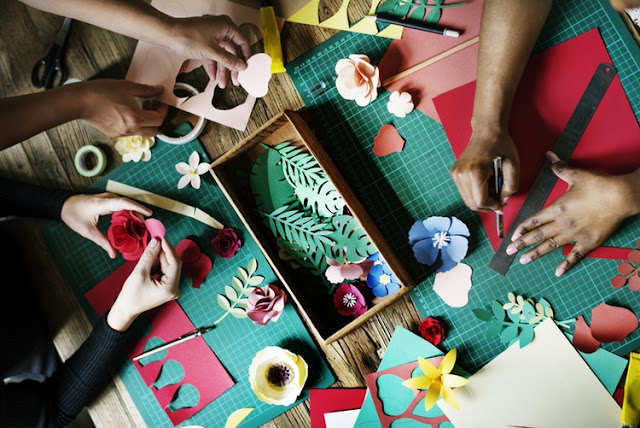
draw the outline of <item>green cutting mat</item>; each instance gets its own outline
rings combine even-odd
[[[413,113],[404,118],[393,117],[386,109],[389,93],[382,90],[378,99],[368,106],[359,108],[355,102],[342,99],[335,88],[332,78],[336,61],[355,53],[368,55],[374,65],[379,62],[391,41],[378,37],[342,32],[288,65],[289,74],[316,121],[315,126],[328,151],[352,188],[418,284],[410,295],[422,316],[442,316],[449,323],[449,336],[442,346],[459,348],[460,365],[473,372],[489,361],[505,348],[497,338],[485,338],[485,325],[473,316],[471,309],[478,307],[489,307],[491,300],[505,302],[508,291],[538,300],[544,296],[552,305],[559,320],[583,315],[590,321],[591,308],[602,302],[630,307],[635,313],[640,315],[640,295],[625,288],[616,291],[608,282],[616,273],[617,261],[586,259],[559,280],[553,274],[562,257],[559,251],[527,266],[514,263],[505,278],[487,268],[493,252],[477,215],[465,207],[448,173],[455,159],[441,125],[420,112]],[[466,308],[452,308],[444,304],[432,289],[434,275],[424,266],[416,262],[406,236],[412,224],[431,215],[456,216],[466,223],[472,232],[468,257],[463,261],[473,268],[473,285]],[[591,1],[566,0],[555,2],[536,48],[540,50],[552,46],[595,27],[599,28],[637,118],[640,113],[640,53],[620,18],[611,8],[607,0]],[[402,152],[380,158],[372,153],[373,139],[381,125],[392,122],[407,142]],[[640,235],[640,218],[627,222],[604,244],[622,247],[635,247],[635,241]],[[622,355],[640,346],[640,330],[636,330],[624,342],[605,345],[606,349]],[[326,82],[330,89],[318,96],[312,96],[308,88],[318,87],[318,82]]]
[[[202,162],[208,160],[198,141],[177,146],[158,141],[152,151],[152,159],[148,162],[123,164],[90,187],[90,191],[104,191],[107,179],[123,182],[200,208],[213,216],[225,225],[239,229],[243,242],[241,250],[229,261],[213,255],[210,240],[215,230],[193,219],[153,207],[153,217],[160,219],[167,227],[167,237],[174,245],[186,236],[195,239],[201,248],[213,261],[213,268],[200,289],[192,289],[190,280],[183,274],[179,303],[195,326],[209,325],[223,313],[215,299],[235,274],[238,266],[246,267],[251,257],[258,260],[257,274],[263,275],[267,284],[276,281],[276,277],[257,245],[209,174],[203,176],[203,185],[198,191],[190,187],[178,190],[177,183],[181,175],[173,168],[177,162],[186,161],[194,150],[200,153]],[[270,405],[260,402],[251,389],[248,379],[248,368],[255,353],[266,346],[277,345],[302,355],[309,365],[309,378],[304,393],[295,405],[308,398],[307,388],[325,388],[334,383],[334,378],[292,304],[287,304],[284,313],[278,321],[263,327],[255,325],[248,319],[225,318],[215,330],[205,335],[205,339],[236,383],[226,392],[181,425],[201,425],[208,428],[224,426],[227,416],[239,408],[256,407],[241,426],[254,427],[265,423],[292,407]],[[83,295],[116,269],[124,260],[120,257],[112,261],[101,248],[76,234],[60,222],[42,221],[41,228],[48,245],[63,274],[93,324],[99,318]],[[128,359],[119,373],[142,416],[149,427],[172,427],[171,422]],[[100,224],[102,230],[107,230],[109,219],[104,217]],[[188,126],[183,125],[180,134],[188,132]]]

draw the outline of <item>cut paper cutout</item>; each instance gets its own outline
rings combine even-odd
[[[636,244],[638,250],[629,250],[628,254],[625,258],[630,263],[624,262],[619,264],[617,270],[619,275],[614,276],[611,280],[612,286],[617,289],[622,287],[628,283],[629,287],[632,291],[640,291],[640,240],[639,238]]]
[[[605,259],[616,260],[626,260],[633,249],[627,248],[620,248],[614,247],[602,246],[595,249],[584,255],[584,257],[589,258]],[[562,253],[565,257],[570,253],[574,246],[573,244],[567,244],[562,247]]]
[[[327,257],[326,260],[328,267],[325,273],[326,278],[332,283],[335,284],[341,283],[347,280],[351,281],[367,277],[371,268],[373,265],[373,261],[367,258],[364,258],[358,261],[352,262],[344,261],[342,263]]]
[[[574,347],[578,350],[585,353],[590,354],[596,351],[600,347],[600,342],[593,337],[590,328],[585,321],[583,316],[576,317],[576,322],[575,329],[572,340]]]
[[[237,410],[230,414],[225,424],[225,428],[235,428],[256,408],[243,408]]]
[[[197,389],[192,385],[188,384],[183,384],[176,392],[173,401],[168,405],[168,409],[174,412],[181,409],[186,409],[191,407],[197,404],[199,400],[199,393]]]
[[[340,59],[337,63],[335,68],[336,80],[336,87],[340,95],[347,100],[355,100],[357,104],[362,107],[367,105],[376,99],[378,94],[377,89],[381,85],[379,75],[379,71],[377,66],[371,64],[368,55],[352,54],[346,59]]]
[[[222,229],[224,225],[211,216],[198,208],[190,206],[180,202],[131,186],[111,180],[107,180],[106,191],[114,193],[134,199],[149,205],[155,206],[181,215],[193,218],[198,221],[209,226],[218,229]]]
[[[409,244],[412,245],[415,258],[420,262],[429,266],[434,266],[438,272],[445,272],[451,269],[466,256],[468,248],[468,238],[470,234],[468,227],[461,221],[455,217],[447,217],[433,216],[424,220],[415,222],[409,232]]]
[[[251,189],[256,200],[257,206],[261,212],[270,213],[290,204],[295,201],[295,194],[293,188],[288,184],[282,165],[282,157],[277,150],[268,149],[257,158],[255,164],[252,166],[250,179]]]
[[[283,313],[287,299],[285,292],[273,284],[262,287],[255,287],[249,296],[246,308],[246,314],[252,320],[254,324],[261,325],[268,325],[269,321],[276,322]],[[227,290],[227,295],[230,299],[236,295],[235,291]]]
[[[138,135],[132,136],[123,136],[118,138],[114,147],[122,157],[123,162],[131,162],[129,161],[137,162],[141,161],[146,162],[150,160],[152,155],[150,150],[154,145],[155,141],[155,137],[146,137]]]
[[[387,104],[387,110],[396,117],[403,118],[413,110],[414,106],[411,95],[407,92],[400,93],[395,91],[390,94],[389,100]]]
[[[160,390],[150,388],[174,426],[189,418],[214,400],[233,385],[233,381],[216,356],[201,336],[168,349],[166,359],[178,361],[184,370],[184,379],[177,384],[166,386]],[[148,336],[133,341],[127,349],[130,359],[144,351],[148,337],[156,337],[166,343],[196,329],[177,301],[169,301],[163,305],[145,313],[151,319],[152,329]],[[123,284],[135,267],[136,262],[126,262],[84,295],[100,317],[110,308],[119,293]],[[188,383],[198,391],[199,401],[194,405],[173,411],[167,404],[174,398],[179,387]],[[138,362],[132,362],[148,387],[157,379],[162,366],[162,361],[155,361],[142,365]]]
[[[258,399],[268,404],[283,405],[291,405],[301,393],[308,376],[308,365],[302,357],[282,348],[275,346],[268,346],[258,352],[254,357],[249,368],[249,382]]]
[[[367,277],[367,286],[372,289],[373,294],[377,297],[384,297],[393,294],[401,288],[399,281],[389,266],[384,259],[378,252],[368,258],[373,262],[373,267],[371,268]]]
[[[536,339],[527,347],[511,346],[470,377],[468,385],[456,391],[456,397],[460,405],[460,410],[455,410],[442,401],[438,404],[456,428],[477,428],[479,420],[486,427],[504,427],[517,421],[517,425],[527,427],[617,427],[620,409],[608,392],[551,319],[547,319],[535,328]],[[557,411],[542,411],[541,409],[557,409]]]
[[[380,157],[388,155],[395,152],[401,152],[404,147],[405,141],[392,124],[385,124],[379,129],[378,133],[374,138],[373,152]]]
[[[188,277],[192,279],[192,288],[199,289],[212,268],[212,261],[207,255],[201,252],[196,242],[190,239],[183,239],[177,244],[175,249],[178,256],[182,261],[182,268]]]
[[[342,283],[337,288],[334,294],[333,299],[334,307],[339,314],[343,316],[352,316],[355,318],[365,313],[368,309],[365,298],[355,284]],[[361,283],[357,282],[356,284],[360,285]]]
[[[167,349],[153,354],[139,360],[141,366],[148,364],[155,361],[160,361],[164,359],[167,354]],[[145,353],[147,351],[165,344],[165,343],[162,339],[155,337],[151,337],[146,343],[144,349]]]
[[[156,238],[161,241],[165,236],[166,230],[162,222],[158,220],[153,218],[145,219],[145,225],[147,229],[151,238]]]
[[[349,410],[341,411],[330,413],[326,413],[324,416],[326,428],[353,428],[354,426],[360,411],[360,409],[355,409],[353,410]]]
[[[122,254],[124,260],[138,260],[146,248],[149,238],[149,233],[140,215],[133,211],[127,210],[121,210],[112,213],[109,227],[107,233],[107,237],[112,247]]]
[[[384,86],[388,91],[409,92],[413,97],[415,107],[428,116],[439,122],[439,117],[433,102],[433,98],[450,90],[470,82],[476,79],[478,44],[474,43],[467,47],[443,58],[394,82],[386,83],[390,78],[430,59],[434,59],[445,52],[471,41],[479,35],[483,0],[470,1],[464,6],[444,10],[438,24],[440,26],[455,29],[465,29],[458,38],[445,37],[407,28],[404,31],[402,39],[393,41],[378,64]]]
[[[237,272],[237,276],[233,276],[231,280],[231,286],[225,285],[224,290],[224,294],[218,294],[217,299],[218,305],[226,312],[214,322],[214,326],[218,324],[230,314],[235,318],[241,319],[248,317],[247,313],[249,301],[249,297],[252,293],[254,289],[260,286],[264,280],[263,276],[255,274],[257,270],[257,260],[253,257],[249,262],[246,269],[242,267],[238,267]]]
[[[605,303],[604,302],[592,309],[591,328],[591,333],[595,339],[603,343],[607,343],[624,340],[630,333],[637,329],[639,324],[637,316],[631,311],[625,308],[609,305]]]
[[[184,371],[181,365],[177,361],[173,360],[167,360],[162,366],[157,379],[153,382],[152,386],[157,389],[161,389],[166,386],[175,384],[181,381],[184,377]]]
[[[357,409],[361,408],[366,392],[366,388],[329,388],[327,389],[309,389],[310,416],[310,422],[312,427],[317,428],[328,428],[324,416],[326,414]]]
[[[445,323],[438,317],[433,317],[429,316],[422,321],[418,327],[418,331],[421,337],[436,346],[443,342],[446,337]]]
[[[464,307],[468,302],[468,294],[472,286],[472,267],[463,263],[459,263],[452,269],[443,273],[436,273],[434,282],[433,289],[443,301],[445,304],[455,308]]]
[[[236,230],[232,228],[224,228],[217,231],[211,241],[211,245],[214,253],[218,256],[228,260],[234,257],[242,246],[242,242]]]
[[[237,79],[239,84],[252,96],[256,98],[264,97],[268,92],[268,86],[272,75],[271,68],[272,60],[270,56],[264,53],[260,53],[251,56],[247,61],[247,68],[239,72]]]
[[[504,208],[504,229],[509,230],[533,183],[546,161],[545,153],[552,149],[572,113],[598,64],[611,61],[598,30],[594,29],[533,56],[529,61],[519,85],[511,111],[510,132],[521,159],[528,159],[520,164],[519,190]],[[613,80],[570,159],[572,166],[614,174],[629,173],[637,169],[640,156],[640,128],[617,75]],[[455,156],[459,157],[467,145],[471,134],[470,120],[472,112],[475,86],[473,82],[436,97],[434,101]],[[501,241],[496,232],[494,213],[479,213],[485,230],[494,250],[498,248]],[[566,191],[568,184],[558,179],[545,205],[554,201]],[[611,133],[611,123],[616,123],[616,133]],[[606,148],[601,144],[604,139],[608,141]]]
[[[174,166],[177,172],[183,175],[178,182],[177,188],[181,189],[185,187],[189,184],[195,189],[199,189],[201,184],[200,176],[209,171],[210,166],[207,162],[200,163],[200,157],[197,151],[193,151],[189,157],[188,163],[182,161]]]

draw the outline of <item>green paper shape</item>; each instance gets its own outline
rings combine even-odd
[[[333,234],[329,224],[323,223],[317,223],[315,219],[296,209],[292,209],[291,206],[283,206],[271,213],[260,212],[266,223],[276,237],[280,237],[291,242],[297,242],[300,247],[312,253],[319,249],[331,248],[335,242],[329,236]]]
[[[534,338],[534,325],[526,325],[521,327],[521,331],[519,337],[519,344],[520,348],[522,348],[528,345]]]
[[[492,320],[492,316],[489,312],[484,309],[480,308],[477,308],[472,310],[473,314],[479,319],[482,321],[487,322]]]
[[[500,335],[500,339],[502,343],[507,344],[509,343],[517,337],[518,337],[518,333],[519,333],[517,324],[513,324],[508,326],[502,331]]]
[[[283,206],[293,203],[296,199],[293,189],[286,180],[282,166],[282,156],[275,150],[267,149],[257,158],[255,164],[251,167],[250,184],[259,210],[265,212],[271,212]]]
[[[495,321],[491,323],[486,332],[486,337],[492,337],[497,336],[501,333],[503,328],[503,324],[499,321]]]
[[[314,183],[312,187],[302,186],[295,188],[295,193],[304,208],[310,210],[320,216],[329,218],[337,214],[341,214],[345,206],[345,203],[340,194],[330,181],[326,180],[318,183]]]
[[[415,408],[413,409],[412,414],[421,417],[435,417],[442,416],[443,412],[437,404],[427,411],[425,408],[425,398],[422,398],[417,404]],[[425,426],[422,423],[421,426]]]
[[[301,149],[294,146],[289,142],[285,142],[273,147],[281,155],[281,162],[284,174],[289,184],[294,188],[298,188],[311,187],[322,182],[329,181],[315,158],[310,154],[305,152]]]
[[[529,301],[525,301],[523,304],[522,313],[526,322],[530,322],[528,321],[536,316],[536,312],[534,307],[533,306]]]
[[[335,230],[330,234],[331,246],[326,248],[326,253],[330,254],[330,257],[340,263],[349,262],[357,262],[377,252],[377,250],[358,222],[354,217],[347,215],[334,216],[331,223]]]
[[[503,309],[503,306],[498,302],[493,300],[492,305],[492,310],[495,317],[498,321],[503,321],[505,317],[505,313]]]
[[[418,421],[406,418],[403,418],[394,420],[391,424],[391,428],[431,428],[431,425],[426,425]],[[424,403],[423,406],[424,408]],[[436,407],[438,406],[433,406]]]
[[[151,355],[150,355],[139,360],[140,365],[144,366],[152,362],[159,361],[163,360],[166,357],[168,350],[164,350]],[[162,345],[166,343],[163,340],[157,337],[151,337],[146,343],[144,347],[143,352],[147,351]]]
[[[181,381],[184,377],[184,370],[182,366],[178,361],[174,360],[169,360],[163,364],[157,379],[154,381],[153,386],[157,389],[161,389],[166,386],[175,384]]]
[[[414,398],[413,390],[402,385],[403,379],[397,376],[389,374],[381,375],[377,380],[379,398],[383,406],[383,410],[386,415],[393,416],[397,416],[405,412],[411,402]]]
[[[194,386],[190,384],[184,384],[177,390],[173,400],[168,406],[168,409],[172,411],[172,412],[183,408],[187,408],[195,406],[198,402],[200,397],[198,390]]]

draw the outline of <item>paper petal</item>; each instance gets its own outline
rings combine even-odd
[[[590,327],[586,323],[583,316],[579,316],[576,320],[575,329],[573,336],[573,344],[576,349],[587,354],[595,352],[600,346],[600,342],[595,339],[592,335]]]
[[[460,387],[466,385],[469,381],[469,380],[463,377],[456,375],[449,374],[445,374],[444,376],[443,374],[443,380],[444,386],[451,388]]]
[[[444,231],[448,231],[451,225],[451,220],[449,217],[433,216],[423,221],[423,225],[427,230],[430,236],[432,236],[436,233]]]
[[[454,395],[453,391],[449,388],[445,386],[443,386],[441,390],[441,394],[444,401],[450,406],[456,409],[460,408],[458,403]]]
[[[428,388],[431,383],[431,379],[424,376],[420,376],[413,378],[409,379],[402,382],[402,385],[408,388],[418,390],[422,390]]]
[[[447,246],[442,248],[442,252],[447,254],[453,260],[457,263],[463,259],[466,255],[468,250],[468,242],[467,238],[461,236],[454,235],[450,236],[451,241]]]
[[[374,138],[373,152],[378,156],[385,156],[395,152],[402,152],[405,142],[405,141],[392,124],[385,124],[379,129],[378,133]]]
[[[431,240],[427,239],[416,243],[413,247],[414,256],[419,262],[430,266],[434,264],[438,256],[439,250],[432,244]]]
[[[440,369],[441,373],[446,374],[450,373],[454,367],[457,356],[457,348],[453,348],[447,353],[443,359],[440,364]]]
[[[157,238],[161,240],[165,235],[166,231],[164,226],[161,221],[153,218],[145,219],[145,225],[148,231],[151,238]]]
[[[325,272],[325,276],[330,282],[334,284],[341,283],[344,279],[341,273],[341,270],[339,266],[329,266]]]
[[[424,226],[422,221],[416,221],[409,231],[409,244],[412,245],[420,241],[432,237]]]
[[[185,175],[183,175],[180,179],[177,186],[178,189],[181,189],[187,186],[191,181],[191,175],[189,174]]]
[[[183,175],[188,174],[190,169],[188,164],[184,162],[181,162],[175,165],[176,171]]]
[[[451,220],[452,220],[451,225],[449,229],[449,234],[452,235],[458,235],[467,236],[467,238],[470,234],[469,230],[466,224],[462,222],[462,221],[455,217],[452,217]]]
[[[448,272],[456,267],[458,263],[458,261],[451,258],[448,252],[442,251],[441,253],[441,257],[437,272],[442,273]]]
[[[426,359],[419,356],[418,361],[420,369],[427,378],[432,379],[439,375],[440,375],[440,371],[430,362]]]
[[[591,332],[594,338],[602,343],[607,343],[624,340],[627,336],[639,326],[638,319],[634,313],[628,309],[609,305],[605,303],[604,302],[592,309]]]
[[[363,273],[363,268],[356,264],[349,264],[344,266],[339,270],[344,279],[353,280],[357,279],[361,277]]]
[[[199,152],[194,151],[189,157],[189,169],[191,169],[195,170],[199,164],[200,162],[200,157],[198,153]]]
[[[434,383],[427,391],[425,395],[425,409],[428,410],[432,408],[435,404],[439,397],[442,389],[440,383]]]
[[[199,175],[205,174],[210,169],[210,165],[207,163],[200,163],[196,169],[196,173]]]
[[[243,408],[233,412],[228,418],[225,424],[225,428],[236,428],[255,408]]]
[[[191,186],[195,189],[199,189],[201,184],[201,180],[200,176],[196,174],[194,174],[190,175],[191,179],[190,180]]]

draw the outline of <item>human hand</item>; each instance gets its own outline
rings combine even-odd
[[[530,217],[518,226],[506,251],[510,255],[532,245],[539,244],[533,249],[523,254],[520,259],[520,264],[526,264],[566,244],[575,241],[576,245],[554,272],[559,277],[572,267],[589,252],[604,242],[614,231],[625,218],[640,213],[640,169],[631,174],[612,176],[569,167],[552,152],[547,152],[547,158],[552,163],[551,168],[558,177],[569,184],[569,190],[553,203]]]
[[[451,169],[450,174],[458,189],[463,200],[468,207],[475,211],[500,211],[507,198],[517,191],[519,178],[519,158],[517,150],[507,130],[495,131],[475,130],[466,148]],[[498,199],[488,191],[490,185],[489,180],[493,175],[493,159],[499,156],[502,157],[502,164],[503,180],[501,192]]]
[[[97,226],[100,216],[109,214],[121,210],[130,210],[138,213],[144,216],[150,216],[153,212],[142,205],[123,197],[119,197],[111,193],[101,193],[103,194],[88,195],[80,194],[71,196],[64,202],[61,212],[61,218],[63,222],[80,235],[94,242],[101,247],[108,253],[110,258],[114,259],[117,255],[106,236],[99,230]]]
[[[98,79],[81,83],[77,85],[82,90],[81,94],[82,108],[81,117],[106,135],[113,137],[132,135],[155,136],[158,132],[158,128],[163,122],[168,111],[168,105],[157,102],[141,107],[134,97],[151,99],[160,95],[163,90],[161,86],[155,87],[123,80],[111,79]]]
[[[206,15],[201,17],[181,18],[174,18],[171,25],[170,38],[165,44],[186,58],[205,60],[204,67],[211,79],[217,81],[220,88],[225,88],[231,70],[232,82],[237,86],[237,72],[246,69],[246,61],[251,55],[249,44],[246,38],[230,18],[225,15],[218,16]]]
[[[112,329],[119,331],[126,331],[137,317],[146,311],[161,305],[171,300],[177,299],[180,293],[179,286],[181,262],[170,243],[164,238],[159,242],[157,238],[153,238],[149,243],[133,271],[125,282],[107,317],[107,322]]]

